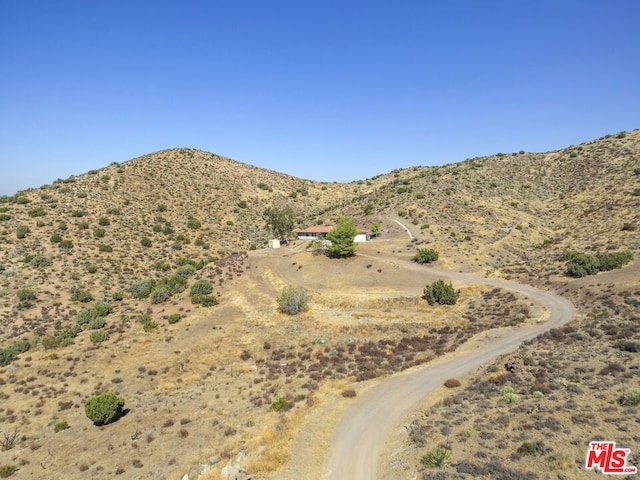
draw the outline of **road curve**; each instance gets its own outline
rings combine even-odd
[[[421,368],[392,376],[364,393],[348,408],[333,435],[323,478],[327,480],[375,480],[381,455],[386,441],[406,416],[421,403],[428,394],[443,384],[446,379],[459,376],[516,348],[524,341],[533,338],[547,330],[568,323],[575,314],[574,306],[562,297],[533,287],[502,280],[482,278],[455,272],[438,271],[407,261],[387,259],[377,256],[359,255],[411,269],[434,273],[445,279],[453,279],[476,284],[480,283],[521,292],[534,298],[548,307],[549,315],[547,321],[531,326],[517,328],[501,329],[500,333],[492,334],[476,349],[462,355],[447,355]]]

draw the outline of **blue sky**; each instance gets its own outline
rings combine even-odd
[[[487,1],[332,0],[142,1],[68,1],[0,0],[0,194],[9,194],[169,147],[191,147],[217,153],[243,162],[313,180],[352,181],[414,165],[439,165],[499,152],[553,150],[621,131],[640,128],[640,35],[638,28],[640,4],[637,0]]]

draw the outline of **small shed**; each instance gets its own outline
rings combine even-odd
[[[269,248],[277,249],[280,248],[280,241],[277,239],[271,239],[273,240],[269,240]]]

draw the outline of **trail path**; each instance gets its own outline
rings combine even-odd
[[[531,326],[493,330],[485,334],[483,340],[471,347],[446,355],[422,368],[393,376],[365,392],[348,408],[334,433],[328,458],[322,478],[328,480],[377,480],[378,466],[386,441],[406,416],[423,401],[426,396],[442,384],[446,379],[458,376],[477,368],[499,356],[516,348],[525,340],[531,339],[547,330],[565,324],[573,318],[575,311],[571,303],[557,295],[528,286],[502,280],[482,278],[455,272],[437,271],[411,262],[374,256],[360,255],[410,269],[418,269],[430,274],[436,273],[443,278],[473,283],[480,283],[521,292],[544,304],[549,310],[547,320]]]

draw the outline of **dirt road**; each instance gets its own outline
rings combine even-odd
[[[481,278],[454,272],[441,272],[406,261],[386,259],[388,263],[411,269],[419,269],[431,274],[436,273],[444,279],[460,280],[469,283],[481,283],[521,292],[546,305],[550,313],[546,321],[529,327],[501,329],[487,333],[485,338],[472,349],[464,352],[452,352],[423,368],[391,377],[361,395],[346,412],[334,433],[323,479],[331,480],[377,480],[378,463],[386,441],[405,416],[411,412],[428,394],[443,384],[446,379],[458,376],[477,368],[502,354],[517,348],[522,341],[532,338],[547,330],[569,322],[574,316],[574,308],[570,302],[554,294],[531,287],[506,281]],[[378,255],[371,259],[382,260]]]

